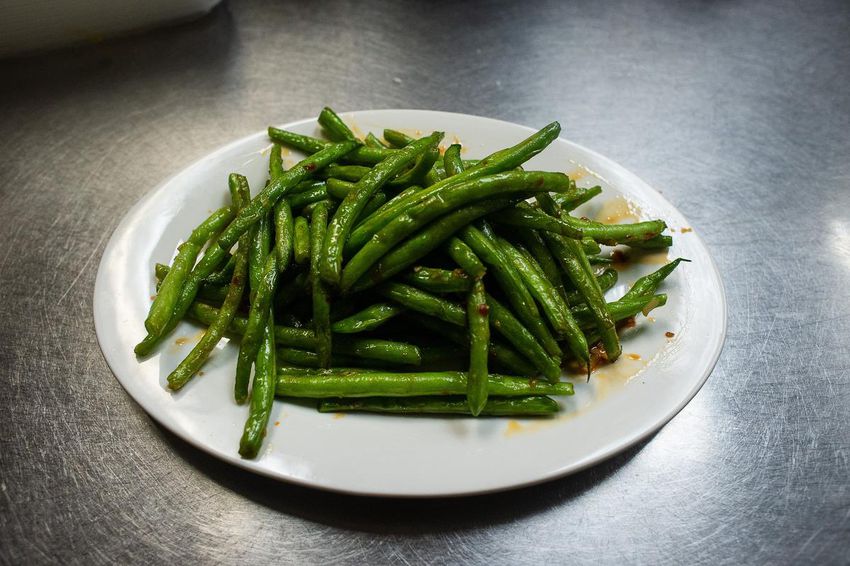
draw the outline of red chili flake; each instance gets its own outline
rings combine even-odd
[[[489,306],[486,304],[479,304],[478,307],[478,313],[482,316],[487,316],[489,312]]]
[[[316,168],[316,164],[310,163],[311,164],[307,164],[305,167],[306,170],[311,172],[315,170]]]
[[[667,338],[672,338],[676,335],[672,332],[670,331],[668,331],[664,333]]]

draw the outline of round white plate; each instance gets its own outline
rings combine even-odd
[[[236,451],[248,408],[232,401],[232,384],[237,348],[224,340],[204,369],[180,394],[168,392],[164,380],[200,336],[201,328],[183,322],[152,357],[137,360],[132,348],[145,335],[143,323],[154,293],[153,265],[170,262],[176,246],[209,212],[227,202],[226,175],[235,171],[247,176],[255,193],[266,180],[269,142],[263,131],[219,149],[160,185],[132,208],[115,231],[101,260],[94,293],[94,315],[98,339],[109,366],[128,393],[158,422],[188,442],[228,462],[265,475],[305,485],[350,493],[395,496],[443,496],[489,492],[541,482],[585,468],[634,444],[664,425],[696,394],[717,361],[725,335],[726,306],[720,277],[705,247],[680,213],[658,193],[617,163],[561,138],[527,164],[529,168],[568,172],[576,177],[580,186],[602,185],[604,193],[581,210],[587,216],[607,217],[607,221],[629,220],[628,209],[643,217],[663,218],[672,229],[675,243],[668,256],[688,258],[663,285],[670,301],[624,334],[624,356],[613,365],[599,370],[587,385],[582,377],[574,379],[577,395],[561,400],[565,414],[552,420],[481,418],[408,417],[360,414],[320,414],[312,408],[276,401],[264,447],[256,460],[242,460]],[[343,114],[358,134],[392,128],[414,132],[446,131],[445,143],[463,142],[465,158],[477,158],[526,138],[533,130],[523,126],[475,116],[418,110],[379,110]],[[667,260],[667,253],[645,255],[636,265],[622,271],[617,286],[608,292],[609,300],[619,297],[638,276],[656,269]],[[318,135],[317,121],[310,119],[283,126],[300,133]],[[298,161],[299,154],[284,155],[288,165]]]

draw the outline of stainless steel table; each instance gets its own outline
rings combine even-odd
[[[850,5],[846,2],[785,2],[283,3],[243,1],[221,7],[195,23],[44,56],[0,62],[0,562],[139,563],[157,562],[410,563],[849,563],[850,555],[850,308]],[[485,497],[436,501],[375,500],[329,494],[263,479],[220,463],[158,428],[118,385],[100,354],[92,326],[92,289],[99,259],[109,235],[128,208],[158,182],[220,145],[276,122],[311,116],[325,103],[342,110],[393,107],[430,108],[487,115],[534,126],[559,118],[566,137],[611,156],[659,189],[684,212],[710,247],[724,276],[730,313],[728,340],[719,364],[698,396],[652,439],[589,471],[536,487]]]

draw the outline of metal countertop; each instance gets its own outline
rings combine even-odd
[[[246,1],[226,4],[194,23],[79,48],[0,62],[0,486],[0,563],[81,563],[218,562],[474,564],[619,563],[850,563],[850,276],[850,5],[846,2],[717,2],[279,3]],[[330,494],[257,477],[201,453],[155,425],[114,380],[98,348],[92,321],[92,292],[99,259],[114,227],[135,201],[164,179],[221,145],[267,126],[313,115],[326,103],[341,111],[374,108],[425,108],[477,114],[535,126],[560,119],[566,137],[616,160],[657,188],[684,213],[709,247],[724,277],[730,314],[726,346],[716,369],[696,398],[652,439],[590,470],[532,488],[482,497],[429,501],[379,500]]]

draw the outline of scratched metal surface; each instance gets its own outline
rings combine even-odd
[[[847,2],[750,2],[406,3],[265,3],[244,1],[220,8],[199,22],[133,38],[0,64],[0,448],[0,563],[280,562],[285,563],[654,563],[850,563],[850,305],[850,6]],[[154,425],[111,376],[95,342],[91,302],[96,266],[110,233],[130,206],[158,182],[220,145],[276,122],[310,116],[326,102],[341,110],[409,106],[472,113],[538,126],[557,117],[569,138],[614,158],[661,190],[690,220],[712,250],[725,279],[730,311],[728,340],[717,368],[698,396],[650,441],[584,473],[521,491],[450,501],[369,500],[318,492],[251,476],[200,453]]]

